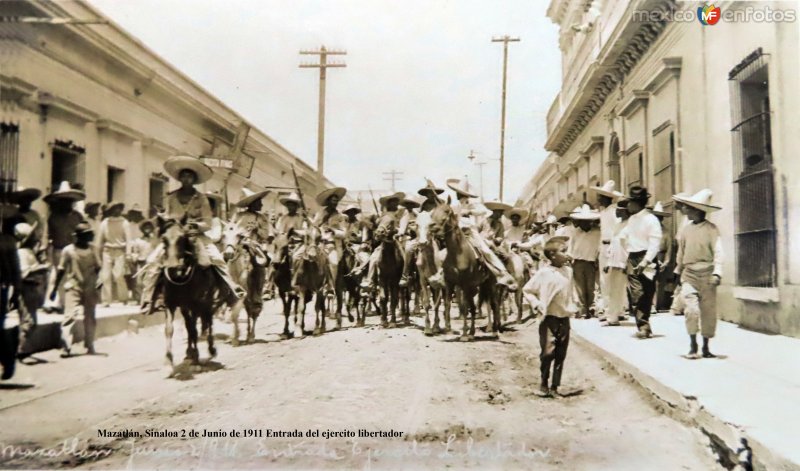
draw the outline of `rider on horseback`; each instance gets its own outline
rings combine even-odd
[[[257,260],[264,261],[261,263],[266,264],[267,259],[265,249],[268,242],[268,238],[273,234],[273,229],[268,217],[261,213],[263,206],[262,199],[269,193],[269,189],[259,192],[254,192],[243,187],[242,192],[242,198],[234,206],[245,209],[234,217],[236,224],[240,229],[249,234],[250,238],[256,243],[248,247]]]
[[[376,236],[384,240],[387,238],[393,238],[397,232],[397,228],[399,224],[399,217],[398,206],[400,202],[406,195],[401,192],[397,192],[391,195],[382,197],[378,200],[385,209],[378,222],[378,227],[375,232]],[[361,288],[371,290],[374,286],[376,267],[381,258],[383,251],[383,245],[379,244],[375,249],[369,259],[369,263],[368,274],[361,284]]]
[[[202,193],[195,189],[195,185],[203,183],[212,177],[214,171],[197,159],[189,156],[175,156],[168,159],[164,165],[165,171],[172,177],[181,182],[181,187],[167,195],[165,219],[185,220],[189,226],[188,235],[195,237],[197,242],[193,245],[196,251],[195,255],[199,266],[213,268],[221,285],[222,297],[232,309],[240,309],[244,291],[231,278],[224,260],[218,248],[204,234],[210,227],[212,214],[208,198]],[[142,311],[149,314],[155,312],[156,286],[160,275],[165,252],[164,245],[160,244],[149,256],[147,265],[143,269]]]
[[[437,194],[444,193],[443,189],[437,188],[428,180],[428,185],[422,189],[418,190],[418,194],[426,198],[421,203],[419,211],[415,218],[416,228],[416,237],[413,237],[406,246],[406,254],[402,278],[398,284],[402,287],[408,286],[412,266],[418,251],[420,244],[427,244],[432,242],[429,239],[428,226],[430,223],[430,213],[437,203]]]

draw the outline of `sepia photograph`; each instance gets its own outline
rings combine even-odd
[[[580,0],[0,0],[0,469],[191,470],[211,469],[372,470],[800,470],[800,178],[800,1]]]

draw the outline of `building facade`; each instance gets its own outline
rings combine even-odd
[[[546,13],[559,27],[563,64],[561,89],[547,116],[549,156],[525,188],[522,199],[544,215],[564,201],[593,201],[588,187],[613,179],[621,191],[640,183],[668,210],[672,210],[671,194],[710,188],[722,209],[709,217],[721,229],[726,257],[718,304],[720,317],[752,329],[800,337],[800,180],[791,177],[800,167],[800,102],[799,32],[796,2],[719,2],[721,22],[704,25],[697,18],[699,3],[668,0],[607,1],[552,0]],[[667,218],[667,236],[673,238],[680,217]],[[761,21],[770,13],[773,21]]]
[[[115,24],[24,24],[6,23],[0,25],[0,120],[2,124],[2,145],[0,149],[4,167],[14,169],[17,186],[41,188],[44,193],[52,191],[62,181],[83,184],[89,201],[106,202],[116,200],[146,208],[163,203],[166,192],[177,186],[164,174],[163,163],[170,155],[223,156],[242,139],[241,153],[233,172],[220,162],[212,180],[203,185],[206,191],[221,191],[226,187],[231,203],[238,199],[242,187],[258,190],[268,186],[294,187],[293,165],[309,205],[313,204],[313,195],[333,184],[318,179],[314,170],[173,67]],[[44,2],[21,0],[4,2],[0,6],[3,16],[47,17],[108,20],[84,1]],[[277,198],[267,198],[267,207],[277,205]]]

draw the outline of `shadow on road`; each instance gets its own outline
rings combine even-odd
[[[192,364],[188,361],[185,361],[175,366],[170,377],[179,381],[186,381],[194,379],[195,375],[219,370],[225,368],[224,364],[211,360],[201,361],[200,364]]]

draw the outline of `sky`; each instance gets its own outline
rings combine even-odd
[[[522,40],[509,45],[507,92],[504,201],[513,202],[545,157],[546,113],[559,90],[561,73],[556,27],[545,15],[547,0],[88,0],[94,6],[250,122],[310,165],[316,167],[319,74],[317,69],[302,69],[297,66],[315,56],[299,56],[299,51],[321,47],[348,51],[346,56],[328,57],[345,61],[347,68],[328,69],[325,144],[325,175],[334,183],[353,189],[389,189],[382,172],[403,171],[395,189],[415,193],[429,177],[441,187],[447,178],[467,178],[475,191],[480,192],[480,169],[466,157],[474,150],[477,162],[483,161],[483,195],[487,201],[498,197],[500,139],[502,43],[491,43],[492,37],[508,35]]]

